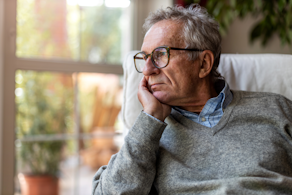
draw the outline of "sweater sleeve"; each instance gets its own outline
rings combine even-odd
[[[282,110],[284,111],[285,117],[288,121],[286,125],[285,126],[285,130],[290,139],[290,143],[292,144],[292,101],[286,98],[284,98],[284,104],[282,104]]]
[[[143,112],[141,112],[129,133],[125,138],[125,142],[120,151],[116,154],[112,156],[107,166],[102,166],[96,173],[93,180],[93,188],[92,195],[98,195],[122,194],[133,195],[148,195],[151,189],[156,173],[156,157],[159,146],[159,141],[166,126],[166,124],[156,120]]]

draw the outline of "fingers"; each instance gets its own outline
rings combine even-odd
[[[145,77],[144,76],[139,84],[138,97],[138,98],[142,105],[145,112],[153,116],[162,121],[170,114],[171,107],[169,105],[163,104],[157,100],[149,90],[148,87],[148,83]]]
[[[151,97],[152,94],[149,91],[147,85],[148,84],[146,79],[144,78],[146,77],[143,77],[139,84],[138,94],[138,98],[144,108],[145,105],[147,105],[147,101],[150,101],[148,100],[155,97]]]
[[[143,87],[147,86],[147,81],[145,77],[143,76],[139,84],[139,86]]]
[[[148,90],[150,92],[149,88],[148,87],[148,83],[145,77],[143,77],[140,82],[139,84],[140,85],[138,86],[144,90]]]

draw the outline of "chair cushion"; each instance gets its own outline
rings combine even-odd
[[[141,80],[143,76],[143,74],[136,71],[134,64],[133,56],[140,51],[132,51],[130,52],[129,52],[125,59],[123,64],[124,76],[123,96],[122,113],[123,122],[126,128],[130,129],[134,123],[137,117],[143,108],[138,99],[137,95],[138,89],[138,85]]]

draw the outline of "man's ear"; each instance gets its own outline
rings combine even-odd
[[[201,65],[199,75],[200,78],[205,78],[211,71],[213,66],[214,60],[214,56],[212,52],[213,51],[208,50],[204,50],[200,55],[201,59]]]

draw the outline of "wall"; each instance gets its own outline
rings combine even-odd
[[[146,0],[148,1],[142,0],[132,0],[131,3],[133,7],[133,12],[134,16],[132,16],[133,20],[132,22],[133,30],[133,44],[132,49],[135,50],[140,50],[142,45],[145,33],[142,28],[143,25],[145,20],[149,14],[151,12],[156,10],[160,8],[165,8],[173,5],[173,1],[171,0]]]
[[[250,16],[248,16],[242,20],[238,18],[234,20],[228,31],[227,35],[223,37],[222,44],[222,53],[273,53],[292,54],[292,46],[288,47],[286,44],[286,46],[282,46],[280,40],[277,36],[272,37],[272,38],[264,48],[261,46],[260,41],[257,41],[252,44],[249,43],[249,33],[251,30],[253,26],[259,19],[259,18],[255,19]]]

